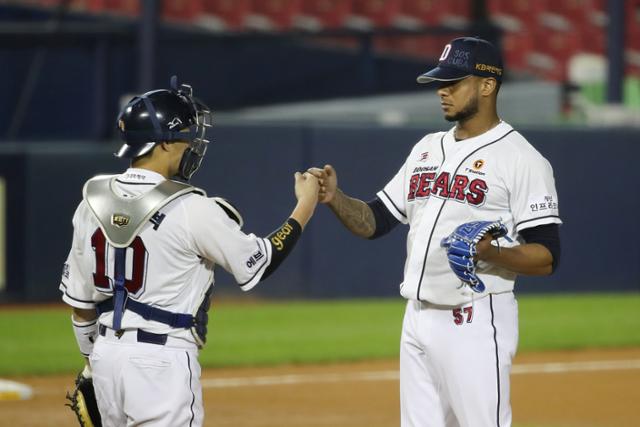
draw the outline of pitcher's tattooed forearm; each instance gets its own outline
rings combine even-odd
[[[347,229],[359,237],[367,238],[373,235],[376,227],[374,215],[370,207],[364,202],[360,200],[346,196],[342,191],[337,190],[334,198],[329,205],[331,209]]]

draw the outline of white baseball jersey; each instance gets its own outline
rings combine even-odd
[[[449,267],[446,252],[440,245],[441,240],[462,223],[481,220],[493,221],[500,220],[506,225],[513,243],[500,239],[499,244],[503,246],[518,245],[518,232],[524,229],[550,223],[561,223],[558,212],[558,201],[551,164],[506,122],[500,122],[497,126],[481,135],[460,141],[455,141],[453,128],[447,132],[428,134],[417,143],[398,172],[378,195],[390,212],[400,221],[410,226],[407,241],[407,256],[400,291],[405,298],[449,306],[464,304],[479,296],[467,286],[463,286]],[[484,294],[512,291],[516,274],[480,261],[478,268],[479,276],[487,286]]]
[[[188,193],[166,204],[151,218],[126,250],[126,287],[131,299],[175,313],[195,314],[203,300],[205,293],[214,280],[214,266],[219,265],[232,274],[243,290],[247,291],[258,283],[271,260],[271,245],[267,240],[241,231],[239,227],[214,201],[195,193]],[[85,201],[81,201],[73,218],[74,231],[72,247],[64,267],[60,288],[65,302],[76,308],[93,309],[97,303],[113,296],[114,280],[114,248],[109,244]],[[114,190],[120,197],[131,198],[143,194],[164,180],[163,176],[149,170],[130,168],[114,181]],[[188,329],[175,329],[165,324],[147,320],[126,309],[122,321],[122,329],[138,328],[155,334],[167,334],[196,343]],[[112,328],[113,311],[100,315],[99,323]]]

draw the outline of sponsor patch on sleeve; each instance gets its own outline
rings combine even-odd
[[[529,209],[530,213],[557,213],[558,207],[558,203],[553,196],[547,195],[546,196],[535,198],[529,201]]]
[[[257,265],[260,260],[264,258],[264,253],[259,249],[253,254],[252,254],[246,262],[246,266],[250,269]]]

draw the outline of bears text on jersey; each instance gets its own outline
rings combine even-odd
[[[413,174],[410,179],[407,200],[410,201],[427,198],[432,195],[444,199],[451,199],[462,203],[466,203],[473,206],[480,206],[484,204],[488,190],[487,182],[483,178],[472,177],[462,174],[457,174],[452,178],[449,172],[443,171],[436,178],[436,172],[426,172]]]

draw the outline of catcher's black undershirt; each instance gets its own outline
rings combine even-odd
[[[552,264],[552,271],[555,271],[560,260],[561,252],[559,230],[558,224],[545,224],[539,226],[528,228],[520,231],[520,235],[522,236],[526,243],[537,243],[542,245],[550,251],[553,259]],[[373,235],[368,239],[376,239],[388,233],[400,223],[387,208],[385,204],[377,197],[367,203],[373,212],[376,228]]]

